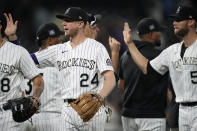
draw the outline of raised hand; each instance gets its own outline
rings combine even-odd
[[[127,22],[125,22],[124,25],[123,35],[125,43],[128,45],[128,44],[132,43],[132,37],[131,30]]]
[[[7,25],[5,31],[5,33],[8,37],[16,34],[17,27],[18,23],[18,21],[16,21],[14,22],[11,14],[10,13],[8,14],[4,13],[5,19],[6,17]]]
[[[109,39],[109,44],[112,52],[116,52],[119,53],[120,48],[120,44],[121,45],[119,41],[118,41],[114,38],[110,36]]]

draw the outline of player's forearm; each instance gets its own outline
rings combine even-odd
[[[119,52],[116,52],[112,51],[111,55],[112,53],[112,65],[116,74],[118,71],[118,66],[119,56]]]
[[[133,59],[138,66],[143,72],[145,74],[147,74],[147,69],[148,59],[143,56],[136,47],[132,41],[131,43],[129,43],[127,44],[131,55]]]
[[[33,81],[33,97],[38,97],[39,98],[44,88],[44,82],[41,75],[36,76],[32,81]]]
[[[115,81],[115,77],[113,72],[111,71],[106,71],[104,74],[104,84],[102,89],[100,90],[99,95],[103,97],[104,98],[109,95],[109,94],[113,89],[115,86],[116,82]]]

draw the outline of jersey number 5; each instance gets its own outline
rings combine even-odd
[[[197,75],[197,71],[191,71],[190,73],[192,81],[191,79],[191,81],[193,84],[197,84]],[[195,78],[196,80],[194,80]]]
[[[81,77],[80,86],[83,87],[88,87],[89,86],[88,83],[86,83],[89,79],[89,75],[84,73],[85,74],[81,74],[80,79]],[[98,75],[97,72],[93,78],[92,77],[91,84],[96,84],[98,86],[99,81],[98,80]]]

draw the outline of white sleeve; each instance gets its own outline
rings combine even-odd
[[[31,79],[38,75],[39,73],[39,71],[32,59],[29,53],[25,48],[21,47],[21,53],[19,61],[19,67],[23,74],[26,78]]]
[[[41,51],[36,52],[35,55],[38,62],[39,67],[43,68],[46,67],[54,67],[56,62],[56,57],[57,49],[56,51],[57,47],[58,46],[51,46]]]
[[[168,48],[164,50],[160,53],[161,54],[154,59],[150,61],[150,64],[153,68],[155,70],[162,75],[163,75],[169,70],[169,66],[170,54],[171,53],[170,48]]]
[[[113,71],[112,63],[108,53],[106,49],[102,44],[98,50],[97,55],[97,64],[98,68],[101,73],[108,70],[112,70]]]

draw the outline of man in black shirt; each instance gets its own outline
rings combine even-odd
[[[123,127],[124,131],[131,131],[146,130],[150,131],[154,130],[161,131],[165,131],[166,129],[165,111],[166,105],[167,95],[168,75],[164,76],[159,79],[155,80],[155,78],[144,75],[142,71],[138,67],[133,60],[131,56],[129,51],[126,51],[122,56],[120,60],[119,69],[119,76],[120,78],[119,83],[119,87],[124,90],[124,94],[123,105],[121,115],[122,113],[122,119]],[[141,40],[142,41],[134,41],[135,44],[140,52],[150,60],[154,59],[154,58],[160,54],[160,50],[156,49],[155,50],[155,46],[160,45],[160,31],[163,29],[159,25],[154,19],[148,18],[144,18],[138,23],[137,28],[137,32]]]

